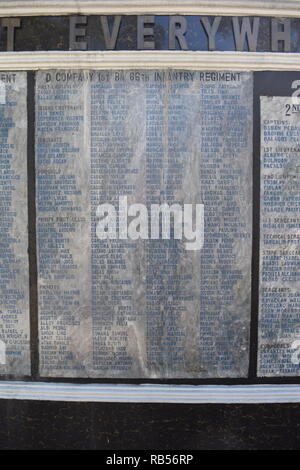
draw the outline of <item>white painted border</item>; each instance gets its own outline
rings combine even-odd
[[[231,52],[181,51],[75,51],[65,51],[45,52],[36,51],[32,52],[6,52],[0,53],[0,70],[8,70],[12,71],[23,70],[72,69],[132,69],[136,68],[151,69],[164,69],[169,68],[203,70],[253,71],[272,70],[282,71],[287,70],[300,71],[300,53],[241,52]]]
[[[7,1],[0,1],[0,16],[27,16],[81,14],[91,15],[104,14],[155,14],[212,15],[229,16],[242,15],[298,17],[300,16],[299,0],[289,0],[285,1],[277,0],[205,0],[146,0],[85,0],[81,1],[75,0],[37,0]]]
[[[197,404],[220,403],[235,404],[276,403],[300,403],[300,385],[235,385],[231,386],[219,385],[202,385],[198,386],[186,385],[123,385],[101,384],[85,384],[48,383],[18,382],[0,382],[0,399],[9,399],[76,402],[149,403],[174,403]]]

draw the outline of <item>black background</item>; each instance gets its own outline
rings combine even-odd
[[[14,29],[14,51],[42,51],[69,50],[70,46],[69,40],[70,22],[69,16],[35,16],[31,17],[20,17],[21,27]],[[188,50],[208,51],[208,38],[200,21],[201,15],[183,15],[187,22],[187,30],[185,36]],[[122,17],[118,36],[115,47],[116,50],[137,50],[137,15],[121,15]],[[106,50],[106,47],[99,15],[86,16],[87,24],[82,26],[78,25],[78,28],[83,27],[85,31],[84,41],[87,46],[87,50]],[[223,16],[215,37],[215,46],[217,51],[236,51],[236,46],[232,22],[232,17]],[[155,15],[154,25],[149,25],[153,28],[154,34],[150,40],[154,42],[156,50],[169,50],[169,22],[171,15]],[[257,39],[257,52],[271,52],[271,17],[260,17],[259,31]],[[291,18],[291,42],[290,53],[300,53],[300,18]],[[7,30],[3,26],[0,30],[0,51],[6,51],[7,43]],[[110,32],[113,26],[114,16],[109,15],[108,19]],[[242,51],[249,52],[249,43],[245,41]],[[175,45],[176,50],[182,49],[177,39]],[[283,52],[283,43],[279,41],[279,52]],[[215,17],[209,17],[211,23]],[[250,17],[251,25],[254,17]],[[76,42],[81,42],[79,37]]]

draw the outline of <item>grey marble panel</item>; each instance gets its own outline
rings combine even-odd
[[[1,234],[0,243],[0,374],[19,376],[30,375],[30,344],[29,321],[29,291],[27,209],[27,77],[25,72],[0,72],[0,205],[1,219],[0,230]]]
[[[241,377],[247,375],[249,342],[252,225],[252,102],[253,86],[251,73],[209,72],[175,70],[136,71],[45,71],[37,73],[36,106],[37,235],[38,249],[40,341],[40,372],[42,376],[153,378]],[[143,204],[149,212],[152,204],[205,205],[204,247],[198,250],[187,250],[187,239],[136,239],[121,237],[114,239],[99,239],[99,204],[111,204],[119,215],[120,197],[127,198],[127,205]],[[132,213],[128,218],[128,228],[134,219]]]
[[[261,97],[261,185],[260,242],[260,285],[258,374],[262,376],[279,376],[298,375],[300,370],[300,265],[299,261],[300,249],[300,144],[300,100],[296,97]]]

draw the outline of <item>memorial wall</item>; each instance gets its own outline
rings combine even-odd
[[[300,165],[300,73],[203,70],[158,68],[125,70],[61,69],[0,72],[0,201],[1,206],[0,337],[0,374],[1,378],[60,379],[158,379],[238,379],[249,380],[300,375]],[[118,16],[98,19],[103,33],[92,33],[98,23],[95,17],[57,18],[56,29],[62,33],[50,39],[53,48],[67,48],[67,37],[74,49],[120,48],[126,49],[136,34],[136,41],[132,47],[151,49],[155,46],[186,49],[189,29],[196,32],[192,19],[160,17],[151,30],[152,17],[123,20]],[[237,50],[267,49],[298,52],[295,36],[299,20],[276,22],[269,18],[235,21],[229,18],[208,23],[206,16],[196,20],[207,49],[235,46]],[[1,24],[0,44],[6,50],[18,49],[26,31],[14,22]],[[126,47],[121,41],[128,31]],[[156,32],[159,39],[148,39]],[[42,23],[49,26],[53,18]],[[26,24],[34,19],[21,19]]]

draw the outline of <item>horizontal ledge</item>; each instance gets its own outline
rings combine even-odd
[[[217,70],[240,71],[287,70],[296,71],[300,70],[300,53],[236,52],[174,51],[75,51],[38,52],[6,52],[0,53],[0,70],[4,71],[64,69],[96,69],[100,70],[110,69],[114,70],[123,69],[165,69],[170,68],[200,70]]]
[[[110,0],[86,0],[82,1],[74,0],[68,0],[60,1],[54,0],[50,1],[41,0],[39,1],[27,0],[21,1],[0,1],[0,16],[19,16],[84,14],[88,15],[99,14],[145,14],[150,13],[154,14],[213,15],[230,16],[234,15],[287,16],[300,17],[299,0],[282,1],[278,0],[251,1],[247,0],[216,0],[212,1],[194,0],[195,1],[185,0],[162,1],[154,0],[124,0],[120,1]]]
[[[0,399],[7,399],[79,402],[123,402],[146,403],[184,403],[189,404],[222,403],[226,404],[243,403],[247,404],[254,403],[300,403],[300,385],[242,385],[238,386],[206,385],[193,386],[189,385],[123,385],[101,384],[77,384],[55,383],[23,382],[0,382]]]

